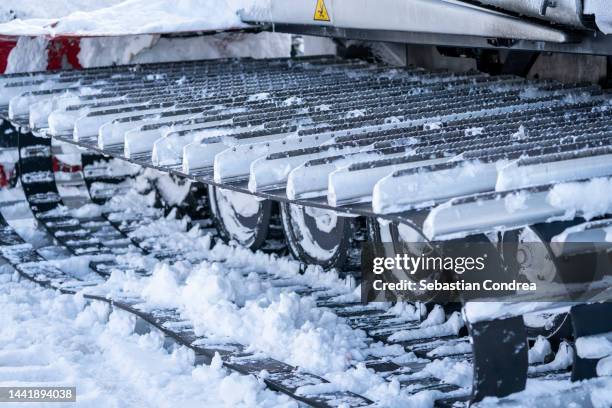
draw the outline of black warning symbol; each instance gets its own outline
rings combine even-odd
[[[324,0],[317,0],[316,6],[314,14],[314,20],[317,21],[330,21],[330,19],[329,14],[325,5]]]

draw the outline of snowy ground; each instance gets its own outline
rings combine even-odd
[[[0,386],[77,386],[77,406],[89,407],[192,406],[231,407],[238,406],[293,407],[298,405],[284,395],[266,389],[264,384],[253,377],[230,372],[221,367],[220,359],[213,360],[211,365],[194,365],[195,357],[192,350],[169,343],[164,344],[164,337],[157,331],[135,333],[135,317],[121,311],[112,311],[108,305],[97,302],[85,302],[81,296],[63,295],[20,279],[8,266],[4,265],[0,270],[0,328]],[[24,202],[3,207],[3,213],[22,236],[44,250],[49,241],[44,234],[36,230]],[[57,264],[72,271],[86,269],[86,259],[70,258],[55,254]],[[7,203],[24,199],[17,189],[0,191],[0,201]],[[79,194],[79,189],[68,182],[60,189],[64,194]],[[168,228],[162,219],[158,225],[140,233],[144,235]],[[91,214],[99,210],[91,204],[81,214]],[[166,288],[162,283],[159,293]],[[75,406],[69,402],[64,406]]]
[[[397,362],[413,360],[414,356],[404,355],[399,347],[368,344],[363,331],[351,329],[346,322],[329,311],[315,306],[313,298],[298,296],[288,288],[273,287],[260,276],[262,272],[284,277],[294,282],[327,288],[349,299],[356,298],[354,285],[331,274],[312,269],[300,276],[296,262],[221,244],[211,246],[211,236],[196,227],[186,232],[184,222],[168,216],[136,231],[136,235],[163,242],[166,247],[187,254],[186,260],[174,264],[156,261],[141,255],[131,254],[123,259],[137,265],[145,265],[154,273],[148,278],[116,271],[98,290],[108,294],[138,296],[146,300],[150,308],[178,308],[183,316],[194,324],[196,332],[221,341],[238,341],[249,348],[323,376],[332,382],[328,387],[356,392],[374,400],[381,406],[427,408],[432,406],[433,393],[427,391],[412,395],[395,381],[389,382],[360,363],[369,355],[397,357]],[[256,378],[228,372],[217,359],[211,366],[195,365],[193,351],[167,343],[158,332],[135,331],[135,321],[132,316],[99,303],[87,303],[79,296],[62,295],[19,279],[8,267],[3,267],[0,278],[0,385],[77,385],[78,407],[197,406],[233,406],[256,407],[296,406],[295,402],[268,389]],[[510,406],[538,406],[544,401],[560,408],[574,398],[574,406],[609,407],[612,402],[609,378],[570,386],[567,381],[532,381],[527,390],[511,399]],[[450,383],[466,386],[471,383],[471,366],[467,363],[440,358],[426,367],[425,371]],[[27,206],[17,204],[2,209],[19,232],[43,248],[48,242],[27,218]],[[133,192],[113,199],[108,207],[151,213],[147,198]],[[60,255],[55,264],[71,273],[88,274],[86,258],[65,258]],[[415,319],[416,310],[400,304],[394,311],[407,320]],[[15,191],[3,190],[0,199],[5,202],[21,199]],[[435,308],[423,326],[445,318]],[[75,214],[97,213],[101,209],[91,204]],[[79,189],[70,187],[62,189],[67,194],[75,194]],[[484,406],[497,406],[497,400],[487,400]],[[304,386],[303,393],[318,391]],[[144,183],[141,177],[134,186]]]
[[[135,320],[128,313],[117,311],[111,312],[106,304],[98,303],[88,304],[78,297],[59,294],[20,279],[5,270],[0,276],[0,327],[0,386],[77,386],[78,407],[201,406],[219,407],[224,406],[296,406],[287,397],[268,390],[253,377],[231,373],[221,367],[220,361],[214,361],[212,365],[194,365],[194,352],[183,347],[165,349],[163,336],[153,331],[146,334],[137,334],[133,331]],[[65,406],[75,406],[72,402]],[[2,403],[3,407],[12,405]]]

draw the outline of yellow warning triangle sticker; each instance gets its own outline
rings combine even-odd
[[[317,0],[317,2],[314,14],[314,20],[317,21],[330,21],[330,18],[327,9],[325,5],[324,0]]]

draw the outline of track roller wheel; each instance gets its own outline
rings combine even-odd
[[[577,221],[571,222],[563,222],[538,224],[517,230],[507,232],[502,235],[502,240],[504,244],[504,259],[507,263],[516,262],[520,277],[530,282],[547,282],[570,283],[594,281],[597,274],[597,260],[593,253],[586,252],[568,257],[556,257],[551,246],[552,238],[567,228],[578,223]],[[539,245],[528,245],[533,242]]]
[[[227,242],[234,241],[252,250],[258,249],[266,242],[272,209],[272,202],[268,200],[262,200],[250,195],[209,185],[208,190],[209,207],[213,220],[222,239]]]
[[[350,246],[352,230],[352,223],[348,218],[339,216],[334,211],[281,202],[281,212],[282,224],[288,246],[293,256],[304,263],[320,265],[325,269],[340,268],[346,263]]]
[[[368,231],[369,237],[375,246],[376,256],[393,258],[398,254],[406,254],[410,256],[418,257],[422,254],[431,254],[436,250],[425,239],[421,233],[410,225],[396,222],[384,221],[380,221],[374,218],[368,218]],[[394,274],[400,279],[412,280],[416,282],[423,280],[433,281],[437,279],[440,281],[447,280],[442,271],[425,274],[421,273],[411,274],[399,270]],[[440,292],[436,291],[426,291],[418,292],[414,291],[412,295],[419,301],[427,304],[440,302]]]
[[[207,196],[207,186],[203,183],[192,181],[186,178],[170,174],[171,175],[161,174],[155,181],[155,188],[161,205],[167,214],[172,210],[176,211],[177,218],[182,218],[187,215],[192,221],[198,222],[202,226],[208,226],[205,221],[210,219]]]
[[[550,244],[553,237],[579,221],[568,221],[543,224],[538,224],[511,231],[504,232],[501,236],[504,262],[518,272],[517,280],[538,283],[563,283],[587,282],[596,279],[596,255],[587,253],[569,257],[557,258],[554,253]],[[543,336],[556,342],[571,336],[571,323],[569,314],[565,313],[553,314],[543,314],[529,314],[524,316],[529,338]],[[579,270],[579,275],[575,274]]]

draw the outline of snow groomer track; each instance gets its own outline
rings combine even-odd
[[[38,283],[72,293],[83,290],[90,299],[106,301],[143,319],[209,361],[218,352],[228,368],[262,377],[268,386],[312,406],[366,406],[377,402],[329,384],[327,380],[255,352],[240,344],[213,342],[196,334],[176,309],[147,310],[140,299],[109,297],[96,289],[113,269],[128,270],[116,257],[131,251],[171,263],[184,255],[164,248],[164,236],[144,241],[130,234],[140,226],[156,222],[157,213],[129,217],[112,211],[90,219],[76,219],[63,207],[52,170],[51,138],[194,181],[194,202],[206,193],[210,212],[221,237],[255,250],[282,227],[291,254],[303,263],[343,268],[364,224],[368,225],[368,239],[395,243],[488,236],[501,230],[506,241],[526,233],[538,240],[571,239],[574,233],[604,231],[609,224],[607,207],[594,209],[556,199],[568,191],[583,191],[592,185],[610,189],[612,170],[611,98],[596,86],[527,80],[511,76],[489,76],[474,72],[458,74],[410,69],[396,69],[329,57],[298,60],[219,60],[103,68],[75,71],[7,75],[0,78],[0,103],[4,108],[3,135],[18,129],[19,171],[22,187],[34,217],[59,246],[74,255],[101,255],[90,266],[100,278],[80,280],[50,265],[2,219],[2,256],[24,276]],[[317,307],[328,308],[355,329],[365,329],[369,341],[402,346],[405,354],[392,358],[368,356],[366,366],[412,394],[430,390],[437,406],[459,406],[524,390],[528,378],[574,381],[596,377],[607,356],[581,352],[577,344],[604,338],[612,329],[610,303],[595,303],[535,310],[530,315],[548,316],[547,325],[535,326],[512,310],[487,318],[472,318],[457,305],[418,305],[412,320],[395,315],[386,304],[366,305],[337,299],[323,289],[263,274],[271,284],[316,299]],[[94,168],[113,165],[101,156],[84,160],[85,181],[93,201],[99,204],[129,183]],[[439,361],[472,364],[472,386],[459,386],[439,379],[427,368]],[[307,384],[334,391],[305,393],[298,388]],[[137,268],[133,272],[147,277],[148,270]],[[558,273],[552,279],[566,280]]]

